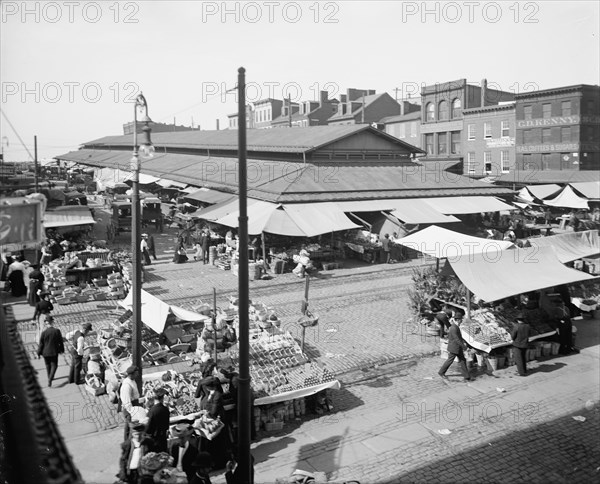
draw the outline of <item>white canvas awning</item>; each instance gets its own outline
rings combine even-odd
[[[551,247],[554,251],[558,259],[563,263],[567,263],[581,258],[594,256],[600,254],[600,248],[598,231],[594,230],[579,232],[573,232],[551,236],[531,238],[530,242],[533,247]]]
[[[508,241],[503,241],[479,238],[470,236],[433,225],[398,240],[399,244],[437,258],[459,258],[476,254],[490,254],[507,249],[514,248],[514,244]]]
[[[567,185],[558,195],[551,199],[544,200],[544,204],[549,206],[565,208],[582,209],[589,209],[588,203],[587,199],[583,198],[576,193],[571,186]]]
[[[174,181],[163,178],[160,178],[156,183],[162,187],[167,188],[183,189],[189,184]]]
[[[175,316],[184,321],[205,321],[210,318],[204,315],[175,306],[169,304],[141,289],[141,318],[143,323],[157,333],[162,333],[164,329],[168,315],[172,312]],[[132,309],[132,292],[129,292],[125,299],[120,301],[119,305],[127,309]]]
[[[150,175],[142,173],[140,173],[139,176],[139,183],[142,184],[146,184],[157,183],[160,179],[160,178]],[[130,173],[125,177],[124,181],[128,181],[132,180],[134,173]]]
[[[431,224],[448,223],[460,221],[459,219],[451,215],[445,215],[432,207],[427,200],[421,199],[407,199],[405,200],[396,200],[394,203],[394,210],[390,213],[395,217],[405,223],[412,224]]]
[[[45,228],[52,228],[95,224],[96,222],[93,217],[89,208],[85,206],[66,206],[64,207],[60,207],[55,210],[47,211],[43,214],[43,224]]]
[[[571,187],[573,187],[576,191],[580,193],[589,200],[593,200],[597,201],[600,200],[600,181],[595,181],[591,182],[580,182],[570,183]]]
[[[471,196],[467,197],[447,197],[424,199],[432,208],[441,213],[449,215],[468,214],[516,210],[514,207],[503,202],[494,197],[478,196]]]
[[[583,272],[564,266],[558,259],[550,247],[536,248],[517,249],[492,253],[484,253],[465,256],[455,259],[449,259],[448,263],[461,281],[471,292],[484,301],[494,301],[520,294],[565,284],[594,279],[595,277]]]

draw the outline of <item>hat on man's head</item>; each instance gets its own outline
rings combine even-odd
[[[128,367],[126,371],[127,375],[130,375],[136,372],[137,371],[139,371],[139,367],[133,365],[129,367]]]
[[[133,421],[129,423],[129,426],[132,431],[139,432],[143,432],[145,429],[146,428],[144,424],[143,424],[138,421]]]
[[[161,398],[168,394],[167,390],[165,388],[161,387],[154,389],[154,393],[155,397],[160,398]]]
[[[87,331],[91,331],[92,329],[92,323],[87,322],[89,323],[84,323],[82,324],[82,328]]]
[[[455,310],[453,317],[457,320],[462,320],[464,315],[463,314],[462,312],[456,311]]]
[[[188,423],[182,423],[184,422],[175,425],[175,426],[171,427],[171,432],[174,437],[179,437],[187,435],[191,435],[193,431],[193,427]]]
[[[192,464],[193,467],[206,468],[211,468],[213,464],[212,458],[210,454],[210,453],[204,451],[200,452],[199,452],[196,458]]]
[[[148,237],[148,234],[147,233],[143,233],[142,232],[141,237]]]

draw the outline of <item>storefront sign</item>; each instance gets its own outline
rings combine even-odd
[[[433,123],[420,124],[420,130],[422,134],[441,132],[461,131],[463,128],[463,120],[459,120],[455,121],[445,121]]]
[[[533,153],[556,152],[566,152],[579,151],[579,143],[566,143],[564,144],[553,144],[531,145],[524,145],[516,147],[516,152],[521,153],[528,153],[533,152]]]
[[[40,201],[21,198],[8,198],[3,200],[0,206],[0,245],[5,250],[12,250],[9,246],[16,245],[20,247],[25,246],[30,246],[38,244],[42,241],[42,230],[41,219],[42,205]]]
[[[504,137],[506,138],[488,139],[486,141],[486,147],[488,148],[507,147],[511,147],[515,145],[515,138],[513,137]]]
[[[531,128],[538,127],[555,126],[576,124],[580,123],[580,116],[577,115],[554,117],[542,119],[518,120],[517,123],[517,128]]]

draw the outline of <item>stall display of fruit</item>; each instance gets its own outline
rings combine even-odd
[[[171,416],[184,416],[198,412],[200,409],[199,405],[194,396],[196,388],[194,384],[185,376],[174,371],[167,371],[162,376],[160,380],[149,380],[144,382],[142,389],[143,396],[148,397],[152,397],[155,389],[162,388],[166,390],[168,398],[165,399],[165,403],[169,408]]]
[[[471,312],[471,316],[470,320],[465,320],[459,328],[476,342],[493,348],[513,343],[510,334],[513,325],[503,316],[488,309],[479,309]]]

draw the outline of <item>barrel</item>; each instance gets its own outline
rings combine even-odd
[[[217,247],[215,246],[210,246],[209,249],[209,263],[210,265],[214,265],[214,263],[217,258]]]

